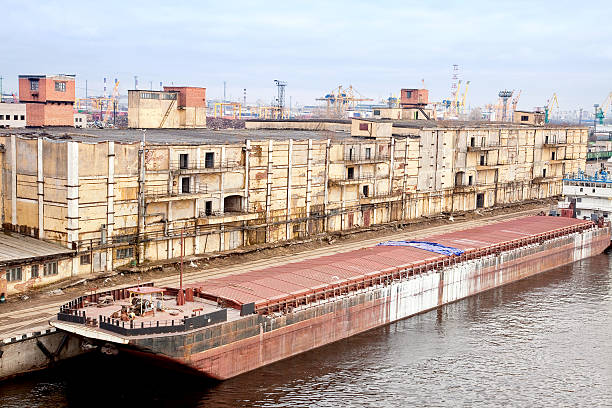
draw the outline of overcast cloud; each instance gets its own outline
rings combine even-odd
[[[4,91],[17,91],[17,74],[72,73],[77,75],[77,95],[83,96],[86,78],[90,94],[102,94],[102,77],[120,79],[122,93],[134,87],[133,75],[138,75],[140,88],[159,87],[158,83],[207,87],[209,99],[223,96],[223,81],[227,81],[228,95],[240,100],[245,87],[249,103],[260,99],[269,102],[274,92],[274,78],[288,81],[287,94],[296,103],[309,104],[338,85],[352,85],[362,94],[377,100],[397,93],[401,87],[420,87],[423,78],[433,101],[449,97],[452,64],[459,64],[462,79],[471,81],[467,102],[473,106],[494,102],[499,89],[523,89],[519,108],[527,109],[543,105],[553,92],[557,92],[561,109],[592,108],[593,103],[600,103],[612,89],[612,2],[595,0],[584,4],[573,1],[319,1],[298,2],[180,1],[30,2],[2,0],[3,60],[0,75],[4,77]]]

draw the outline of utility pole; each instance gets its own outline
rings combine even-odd
[[[138,88],[138,76],[135,75],[134,78],[134,89],[137,90]]]
[[[593,123],[594,127],[593,134],[595,137],[596,130],[597,116],[599,104],[594,104],[594,118]]]
[[[152,81],[150,81],[150,90],[152,91],[153,90],[152,85]]]
[[[3,78],[1,75],[0,77],[0,103],[2,103],[3,98],[2,94],[3,96],[3,92],[2,83]]]
[[[223,81],[223,101],[221,102],[226,102],[226,81]]]
[[[582,116],[583,110],[583,108],[580,108],[579,121],[579,125],[581,125]]]

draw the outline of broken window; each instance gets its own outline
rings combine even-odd
[[[181,178],[181,193],[185,194],[186,193],[190,193],[190,178],[188,177],[185,177]]]
[[[44,264],[43,273],[44,276],[48,276],[57,275],[58,273],[58,264],[55,260],[55,262],[48,262]]]
[[[206,201],[205,204],[205,215],[208,216],[212,215],[212,201]]]
[[[543,169],[542,173],[542,177],[545,178],[546,176],[546,169]]]
[[[91,263],[91,254],[80,255],[80,264],[83,265],[90,265]]]
[[[182,169],[188,169],[188,154],[179,154],[179,168]]]
[[[471,137],[470,140],[470,147],[475,147],[475,137]]]
[[[482,155],[481,154],[479,164],[482,166],[486,165],[485,164],[485,157],[486,156]]]
[[[555,155],[556,155],[554,151],[552,152],[551,153],[551,160],[555,160]]]
[[[129,247],[125,248],[120,248],[116,250],[116,259],[123,259],[132,258],[133,256],[133,247]]]
[[[206,152],[205,155],[205,168],[214,168],[214,152]]]
[[[471,185],[469,186],[473,185],[473,177],[471,174],[468,178],[468,185]]]
[[[16,268],[11,268],[7,270],[6,275],[6,279],[8,282],[17,281],[21,281],[22,279],[22,268],[20,267],[14,267]]]
[[[371,159],[371,148],[367,147],[366,149],[365,147],[365,159]]]
[[[39,265],[32,265],[31,268],[31,278],[38,278],[39,276]]]
[[[354,167],[351,167],[347,168],[347,179],[352,180],[354,179]]]
[[[369,197],[369,187],[368,185],[364,185],[362,189],[363,193],[364,198],[365,197]]]

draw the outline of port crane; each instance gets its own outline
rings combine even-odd
[[[354,108],[356,102],[367,101],[373,101],[373,99],[364,97],[350,85],[348,88],[344,88],[341,84],[338,88],[333,90],[324,96],[316,99],[318,101],[323,101],[327,102],[327,111],[329,115],[334,110],[339,117],[349,108]]]
[[[610,110],[612,106],[612,92],[610,92],[602,104],[597,108],[596,109],[596,117],[599,121],[599,124],[603,124],[606,116]]]
[[[553,93],[553,96],[547,101],[547,105],[545,107],[545,123],[549,123],[550,121],[551,113],[552,111],[555,107],[559,110],[559,106],[556,93]]]
[[[104,120],[106,124],[110,124],[110,115],[111,109],[116,108],[115,104],[117,103],[119,96],[119,91],[118,93],[119,85],[119,81],[115,79],[115,83],[112,96],[107,102],[105,115]]]
[[[516,110],[522,91],[523,90],[519,90],[515,97],[512,100],[512,115],[514,115],[514,113]]]

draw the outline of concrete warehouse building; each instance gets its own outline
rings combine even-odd
[[[166,128],[170,129],[187,128],[206,128],[206,88],[190,87],[164,87],[164,91],[140,90],[128,90],[128,128]]]
[[[276,242],[325,233],[455,211],[466,211],[560,194],[562,175],[585,167],[587,128],[580,127],[458,122],[367,120],[345,121],[247,122],[247,130],[124,130],[102,129],[72,130],[69,135],[60,129],[45,129],[45,136],[17,129],[0,132],[0,143],[4,146],[1,211],[4,228],[59,243],[77,252],[72,263],[72,275],[90,274],[128,264],[175,258],[180,255],[180,233],[185,232],[185,255],[228,250],[245,245]],[[15,282],[9,282],[10,294]]]

